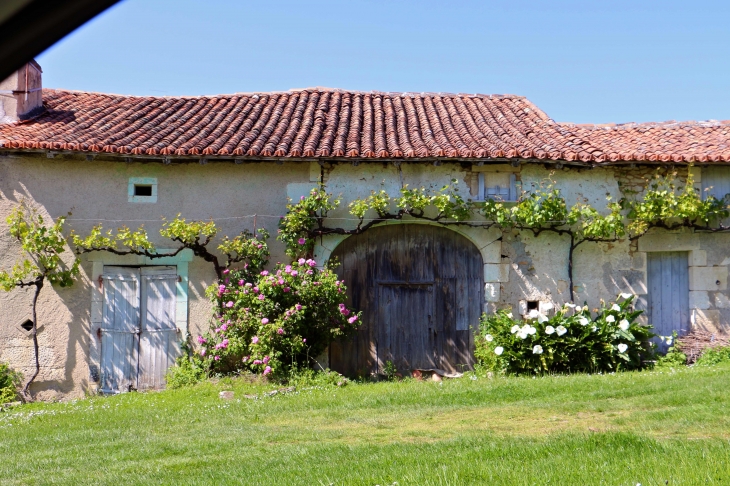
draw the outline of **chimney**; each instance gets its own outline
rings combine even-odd
[[[33,117],[43,110],[42,97],[42,69],[36,61],[32,60],[19,69],[6,79],[0,83],[0,124],[9,123],[20,121]]]

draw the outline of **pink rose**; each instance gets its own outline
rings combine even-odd
[[[217,355],[213,358],[217,361],[220,360],[220,356]]]
[[[285,283],[285,280],[282,278],[279,278],[278,282],[281,286],[282,285]]]
[[[261,272],[260,275],[265,276],[266,276],[270,273],[269,272],[265,270]]]
[[[351,324],[357,321],[358,317],[355,315],[354,315],[348,319],[348,322]]]
[[[310,259],[305,262],[311,267],[317,266],[316,265],[316,261],[312,260],[314,259]]]
[[[277,332],[279,335],[283,335],[284,334],[284,330],[281,328],[280,327],[277,331]]]
[[[219,287],[219,292],[225,292],[226,288],[226,286],[222,284]]]
[[[306,242],[307,241],[303,238],[300,238],[298,241],[299,245],[304,245]]]
[[[300,201],[301,201],[305,200],[305,196],[300,196]]]
[[[291,273],[292,276],[297,276],[298,274],[299,273],[295,270],[294,269]]]
[[[305,272],[309,275],[312,275],[313,274],[313,270],[310,269]],[[315,286],[317,284],[319,284],[319,282],[315,282]]]
[[[262,364],[262,361],[260,360],[254,360],[253,363],[253,365],[258,365]]]
[[[307,341],[306,337],[304,340],[303,338],[303,343],[306,343]]]
[[[263,359],[263,363],[266,364],[270,361],[270,360],[269,356],[265,356]]]
[[[240,285],[238,286],[243,286],[245,284],[244,280],[239,280],[238,284]]]
[[[258,299],[259,300],[263,301],[264,299],[265,301],[265,296],[263,294],[259,294]]]
[[[202,348],[200,351],[200,356],[203,357],[205,356],[206,352],[206,348]]]
[[[204,337],[199,335],[197,338],[199,344],[203,344],[207,342],[207,341]]]
[[[290,290],[290,288],[288,287],[284,287],[283,291],[286,293],[288,293]]]
[[[263,372],[263,375],[266,375],[272,372],[272,371],[271,367],[267,366]]]
[[[231,308],[234,306],[234,302],[232,301],[230,301],[226,303],[226,307]]]
[[[222,325],[221,324],[220,331],[226,331],[228,327],[228,324],[226,323]]]
[[[225,275],[229,273],[231,271],[228,269],[224,269],[222,273]]]
[[[261,323],[263,324],[267,324],[269,323],[269,319],[267,318],[262,318]]]
[[[254,336],[252,339],[252,343],[255,344],[256,344],[260,341],[259,340],[258,336]]]
[[[295,307],[296,310],[298,311],[302,310],[302,306],[300,304],[296,304]]]
[[[292,269],[291,265],[287,265],[285,268],[285,273],[290,273]]]
[[[305,260],[304,258],[300,258],[298,261],[299,266],[300,265],[304,265],[305,264]]]

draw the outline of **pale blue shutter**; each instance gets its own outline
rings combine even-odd
[[[115,393],[124,392],[137,388],[139,333],[140,318],[139,313],[139,268],[105,267],[103,279],[103,291],[104,297],[101,333],[101,393]]]

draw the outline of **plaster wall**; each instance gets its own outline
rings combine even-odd
[[[20,199],[37,206],[43,215],[53,218],[72,212],[66,227],[84,235],[99,221],[109,228],[125,225],[135,228],[143,224],[159,248],[174,246],[158,236],[161,217],[172,218],[179,214],[188,219],[216,219],[223,236],[264,227],[271,233],[272,263],[286,260],[284,248],[275,238],[279,215],[284,215],[287,198],[296,200],[324,180],[328,191],[342,197],[341,207],[330,213],[330,225],[353,229],[357,223],[346,208],[351,201],[382,189],[395,197],[404,185],[436,191],[453,181],[465,199],[474,197],[476,174],[490,168],[450,163],[402,163],[320,164],[316,162],[246,163],[219,162],[174,164],[102,161],[89,161],[78,158],[0,155],[0,268],[9,269],[17,258],[18,249],[8,236],[4,218]],[[637,294],[646,305],[646,252],[680,250],[689,251],[692,326],[719,331],[730,329],[730,294],[727,289],[730,235],[656,232],[648,234],[633,245],[627,240],[610,243],[584,243],[574,254],[574,286],[576,301],[596,308],[601,298],[610,299],[622,291]],[[526,312],[527,302],[562,304],[569,301],[568,266],[568,238],[550,233],[535,235],[490,229],[449,226],[466,237],[480,250],[484,262],[485,292],[484,311],[510,307],[515,314]],[[97,349],[93,300],[100,265],[83,256],[82,277],[69,289],[45,286],[39,301],[41,373],[33,389],[41,399],[77,396],[96,388],[90,364]],[[623,196],[620,189],[633,180],[636,188],[649,174],[645,168],[610,168],[553,170],[536,163],[525,163],[514,170],[525,191],[551,178],[569,203],[586,202],[601,210],[610,196],[614,201]],[[20,290],[0,294],[0,361],[6,361],[27,375],[31,372],[31,339],[18,325],[30,316],[30,291]],[[215,278],[211,265],[195,257],[187,264],[187,330],[191,335],[206,331],[211,310],[204,290]],[[157,199],[155,204],[129,202],[127,185],[131,177],[157,178]],[[332,236],[318,240],[314,257],[323,264],[344,237]],[[382,224],[423,223],[406,217],[403,221]]]
[[[8,235],[5,217],[22,199],[38,208],[41,214],[48,219],[71,213],[65,228],[83,235],[100,222],[111,229],[124,225],[135,228],[142,224],[159,248],[173,248],[173,243],[158,236],[162,217],[170,219],[179,214],[188,219],[215,219],[221,229],[219,235],[234,235],[245,229],[266,228],[273,237],[270,241],[273,263],[285,259],[284,246],[275,240],[278,217],[285,209],[288,183],[307,182],[309,178],[309,163],[249,163],[237,165],[231,162],[174,164],[89,161],[77,158],[0,155],[0,269],[10,269],[20,256],[18,246]],[[42,290],[38,305],[38,312],[41,371],[31,390],[41,399],[81,396],[86,391],[94,391],[96,385],[90,364],[97,338],[92,324],[92,296],[98,277],[88,256],[82,256],[81,278],[72,287],[64,289],[47,284]],[[28,376],[32,373],[32,343],[28,333],[18,326],[31,316],[31,290],[15,290],[9,293],[0,292],[0,358]],[[204,290],[216,277],[210,264],[195,257],[188,265],[188,330],[192,335],[206,329],[211,310]],[[128,202],[128,182],[130,177],[155,177],[158,182],[158,201],[153,204]]]

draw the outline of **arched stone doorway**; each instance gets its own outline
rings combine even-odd
[[[478,249],[462,235],[440,226],[420,224],[400,224],[375,227],[360,235],[349,237],[336,248],[331,257],[340,262],[337,272],[347,285],[347,305],[363,312],[361,326],[352,339],[335,343],[330,347],[330,367],[346,375],[363,375],[382,372],[386,363],[390,360],[400,373],[408,373],[413,369],[435,368],[451,372],[473,367],[474,331],[478,325],[483,305],[484,275],[482,257]]]

